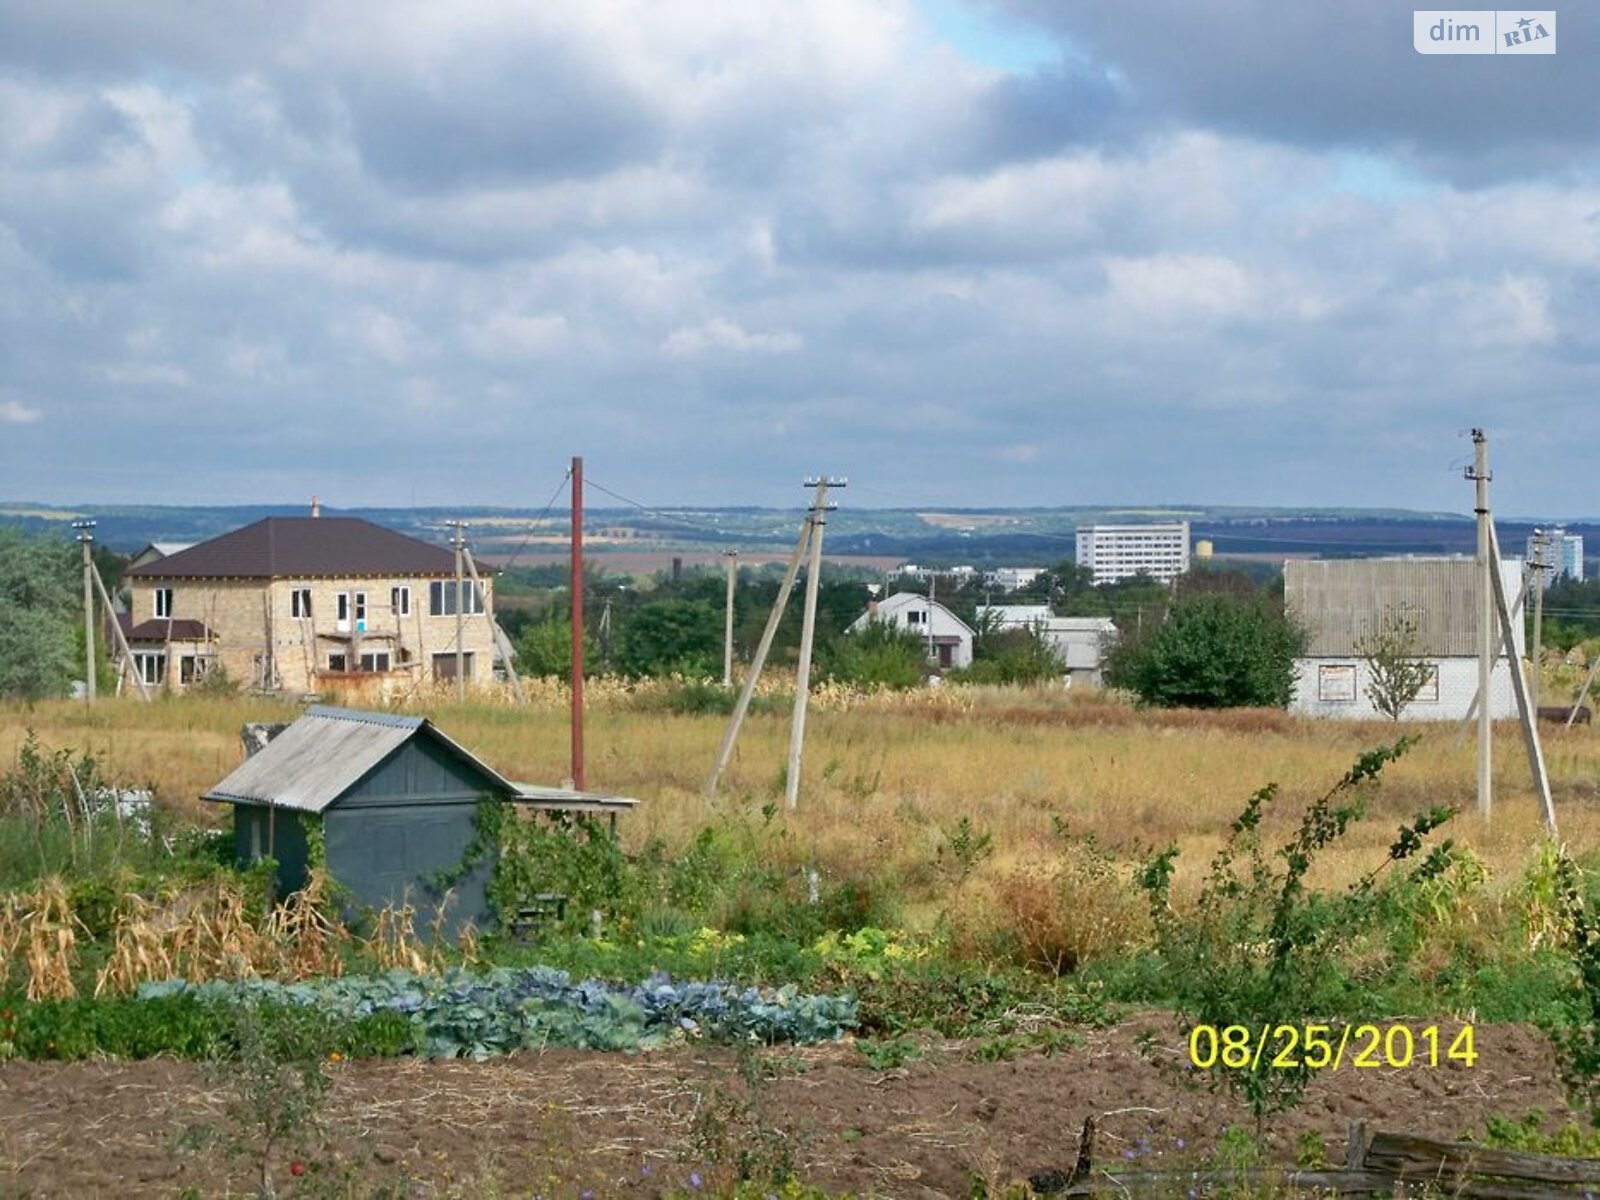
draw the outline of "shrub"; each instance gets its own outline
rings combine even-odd
[[[1110,654],[1105,675],[1110,685],[1132,691],[1146,704],[1162,707],[1224,708],[1257,706],[1286,707],[1293,695],[1293,662],[1303,650],[1306,636],[1266,597],[1243,599],[1225,593],[1201,593],[1178,596],[1172,603],[1166,621],[1143,636],[1126,639]]]
[[[920,686],[927,671],[926,643],[918,635],[887,620],[873,619],[860,628],[832,640],[824,650],[822,665],[824,673],[829,680],[864,689],[885,688],[897,690]]]

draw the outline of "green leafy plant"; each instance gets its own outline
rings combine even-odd
[[[1580,870],[1563,849],[1555,866],[1557,889],[1568,932],[1566,947],[1576,973],[1572,1023],[1550,1030],[1561,1064],[1564,1080],[1574,1101],[1587,1109],[1594,1124],[1600,1128],[1600,912],[1585,893]]]
[[[1214,858],[1193,912],[1178,912],[1171,903],[1171,883],[1178,851],[1170,848],[1149,860],[1140,879],[1149,901],[1157,945],[1186,1035],[1198,1027],[1245,1027],[1258,1042],[1274,1027],[1340,1007],[1340,956],[1379,920],[1378,881],[1387,868],[1418,856],[1429,835],[1453,816],[1451,808],[1435,808],[1401,827],[1384,860],[1345,891],[1328,894],[1309,889],[1306,879],[1318,856],[1365,813],[1360,788],[1377,782],[1384,768],[1405,753],[1414,738],[1362,754],[1330,790],[1307,807],[1293,836],[1269,857],[1261,845],[1260,829],[1266,810],[1278,794],[1274,784],[1254,793],[1232,825],[1226,842]],[[1275,1065],[1272,1053],[1250,1054],[1242,1065],[1221,1060],[1207,1070],[1211,1079],[1239,1092],[1257,1117],[1295,1105],[1315,1072],[1309,1052],[1296,1056],[1289,1065]],[[1447,840],[1426,854],[1407,876],[1413,886],[1446,873],[1455,856],[1454,845]]]

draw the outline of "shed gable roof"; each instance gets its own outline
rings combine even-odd
[[[315,706],[201,797],[218,802],[259,804],[314,813],[324,812],[391,754],[416,736],[428,737],[483,776],[486,788],[507,796],[516,793],[514,786],[424,718]]]
[[[448,550],[356,517],[270,517],[131,569],[127,574],[133,578],[282,578],[361,575],[454,576],[454,555]]]
[[[1364,639],[1390,618],[1403,616],[1415,625],[1415,654],[1425,658],[1468,657],[1477,654],[1479,568],[1472,558],[1416,558],[1292,560],[1285,563],[1285,602],[1288,613],[1304,625],[1309,638],[1306,654],[1310,657],[1359,657]],[[1510,559],[1499,564],[1509,600],[1516,595],[1520,565]],[[1520,621],[1513,621],[1513,634],[1521,648]]]

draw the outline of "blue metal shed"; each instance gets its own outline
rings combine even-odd
[[[636,802],[625,798],[513,784],[443,733],[426,718],[314,706],[201,798],[234,806],[236,853],[243,864],[271,855],[277,859],[280,895],[301,888],[307,880],[312,840],[320,830],[329,873],[347,890],[356,909],[406,903],[416,907],[418,927],[433,920],[441,897],[434,882],[440,873],[458,870],[473,839],[476,805],[487,800],[558,811],[616,814],[630,810]],[[492,863],[487,855],[455,883],[442,928],[453,937],[468,921],[483,929],[492,919],[486,894]]]

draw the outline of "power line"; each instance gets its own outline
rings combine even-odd
[[[535,518],[530,522],[527,534],[517,548],[501,567],[501,570],[509,570],[514,564],[516,559],[528,544],[538,526],[550,512],[555,502],[571,477],[570,467],[564,474],[562,479],[553,492],[547,504],[539,516]]]
[[[648,514],[664,520],[675,521],[680,524],[703,532],[716,534],[720,538],[730,537],[730,531],[698,522],[688,518],[653,508],[610,489],[589,478],[587,482],[588,486]]]

